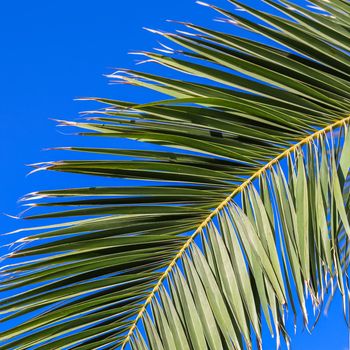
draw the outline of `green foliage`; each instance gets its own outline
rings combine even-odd
[[[143,181],[140,186],[72,188],[34,192],[23,198],[40,211],[26,219],[61,218],[61,223],[24,229],[14,233],[20,235],[2,270],[0,292],[12,295],[2,297],[0,308],[3,324],[25,316],[26,320],[2,332],[0,349],[114,349],[130,344],[132,349],[242,349],[262,346],[262,327],[266,325],[278,344],[282,341],[289,343],[287,313],[302,317],[307,327],[315,320],[308,315],[308,297],[319,314],[328,296],[332,297],[336,288],[342,295],[345,315],[347,311],[350,225],[349,221],[350,199],[348,173],[350,162],[350,55],[350,4],[347,0],[313,1],[320,8],[313,10],[285,2],[265,1],[280,12],[281,17],[260,11],[239,2],[229,0],[250,15],[209,6],[226,17],[227,34],[188,23],[180,24],[195,33],[179,31],[175,34],[156,32],[183,49],[159,53],[142,52],[146,59],[201,79],[203,83],[179,80],[131,70],[119,71],[111,77],[168,95],[170,99],[145,104],[94,98],[105,106],[80,123],[61,121],[61,125],[79,127],[83,136],[126,138],[167,147],[151,150],[71,147],[66,150],[91,153],[91,160],[58,161],[33,165],[39,169]],[[230,33],[232,23],[280,44],[283,49]],[[105,155],[108,160],[93,160],[96,153]]]

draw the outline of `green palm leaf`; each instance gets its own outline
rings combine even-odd
[[[42,191],[29,194],[22,199],[39,211],[25,219],[61,218],[60,223],[23,229],[12,234],[19,236],[2,269],[0,310],[5,328],[2,332],[0,349],[74,349],[108,349],[130,347],[134,349],[251,349],[255,342],[262,348],[262,327],[267,327],[279,346],[281,337],[289,344],[287,311],[302,316],[305,326],[311,326],[316,319],[307,314],[310,303],[320,313],[329,295],[331,301],[335,287],[342,293],[344,312],[346,316],[349,289],[348,276],[350,226],[349,222],[350,110],[350,25],[350,2],[343,0],[313,1],[320,9],[312,10],[288,2],[266,2],[279,11],[280,16],[257,10],[237,1],[229,0],[251,16],[207,5],[226,17],[227,34],[188,23],[180,23],[193,33],[156,33],[182,47],[182,51],[166,49],[166,53],[141,52],[147,60],[196,77],[184,81],[132,70],[118,71],[111,78],[157,91],[169,96],[163,100],[145,104],[99,98],[90,98],[103,104],[103,109],[91,112],[83,123],[60,121],[60,125],[73,126],[82,130],[81,135],[89,136],[133,139],[146,145],[141,149],[95,148],[72,147],[65,150],[91,153],[92,160],[57,161],[33,165],[37,169],[143,181],[136,186],[75,188]],[[232,34],[232,23],[281,44],[283,49]],[[105,160],[93,160],[94,154],[104,154]],[[5,326],[16,320],[17,326]]]

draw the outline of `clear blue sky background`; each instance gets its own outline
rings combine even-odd
[[[134,67],[136,56],[126,55],[129,50],[150,49],[156,45],[157,36],[142,30],[143,26],[154,28],[169,29],[174,26],[164,22],[168,19],[190,21],[222,29],[224,25],[211,20],[218,16],[209,9],[197,5],[191,0],[99,0],[70,0],[52,1],[36,0],[30,1],[12,0],[1,2],[0,21],[0,97],[0,146],[1,170],[0,193],[0,212],[15,215],[22,209],[16,202],[21,196],[33,190],[107,183],[102,179],[91,179],[83,176],[41,172],[32,176],[25,177],[29,170],[24,164],[62,158],[75,158],[72,154],[57,152],[43,152],[43,148],[58,146],[85,145],[92,142],[98,144],[101,140],[84,139],[71,135],[62,135],[69,130],[58,129],[50,118],[75,120],[79,112],[94,107],[85,102],[76,102],[72,99],[82,96],[99,96],[138,101],[150,100],[155,95],[145,90],[119,85],[108,85],[108,79],[102,75],[113,72],[113,67]],[[323,317],[312,336],[299,327],[297,336],[293,340],[292,349],[299,350],[343,350],[347,349],[347,330],[343,320],[338,297],[333,305],[329,316]],[[4,233],[26,225],[21,221],[0,215],[0,231]],[[231,7],[225,0],[215,0],[216,5]],[[149,65],[141,68],[152,72],[159,68]],[[8,239],[0,236],[1,244],[7,243]],[[260,6],[260,0],[248,2]],[[231,26],[226,26],[227,30],[234,30]],[[115,141],[109,141],[109,146],[113,145]],[[118,143],[118,147],[127,145]]]

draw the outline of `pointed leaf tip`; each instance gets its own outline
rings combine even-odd
[[[207,3],[200,1],[196,1],[196,3],[202,6],[208,7],[212,7],[214,6]]]

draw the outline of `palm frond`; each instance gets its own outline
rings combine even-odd
[[[349,234],[348,209],[349,193],[345,185],[349,167],[350,136],[347,122],[340,131],[344,146],[337,147],[337,138],[320,131],[303,148],[301,144],[293,146],[284,155],[289,167],[289,177],[287,181],[280,162],[275,160],[266,165],[259,175],[259,181],[255,185],[250,178],[239,187],[241,198],[233,200],[235,193],[228,197],[225,202],[212,213],[210,219],[197,230],[199,242],[189,240],[180,253],[182,268],[168,268],[149,301],[151,305],[151,315],[141,314],[151,347],[157,349],[156,342],[161,342],[165,348],[183,349],[198,348],[243,348],[242,344],[251,349],[255,335],[260,348],[262,344],[262,321],[266,322],[272,335],[276,336],[278,347],[281,330],[287,344],[290,340],[287,334],[286,313],[290,307],[296,319],[299,309],[307,326],[308,317],[305,289],[310,296],[313,306],[319,309],[323,303],[330,281],[338,286],[343,296],[344,314],[347,306],[346,268],[349,257],[348,244]],[[130,331],[132,348],[141,349],[139,337]],[[169,324],[169,329],[164,333],[164,323]],[[164,285],[172,292],[170,297]]]
[[[166,54],[140,52],[148,60],[195,77],[184,81],[133,70],[118,71],[111,78],[164,93],[170,99],[144,104],[101,98],[90,98],[103,104],[103,109],[91,112],[84,122],[60,121],[61,125],[79,127],[83,136],[126,138],[145,143],[144,149],[94,148],[75,147],[64,148],[71,151],[105,155],[105,159],[56,161],[33,165],[38,169],[141,181],[138,186],[73,188],[33,192],[22,199],[40,212],[25,219],[68,218],[59,223],[20,230],[2,271],[0,310],[5,328],[0,337],[0,349],[54,349],[58,348],[101,349],[123,348],[127,343],[134,349],[251,349],[255,340],[262,347],[262,328],[265,323],[280,345],[280,336],[289,344],[286,311],[302,316],[306,327],[313,321],[308,314],[307,295],[318,312],[336,287],[342,294],[345,315],[348,295],[349,199],[348,173],[350,158],[350,86],[349,25],[350,3],[344,0],[313,1],[322,11],[303,8],[287,1],[267,3],[279,11],[280,16],[257,10],[237,1],[229,1],[257,19],[208,5],[227,18],[228,34],[188,23],[180,24],[195,33],[156,33],[183,48]],[[258,36],[256,40],[229,33],[234,23]],[[277,47],[259,41],[259,35],[278,43]]]

